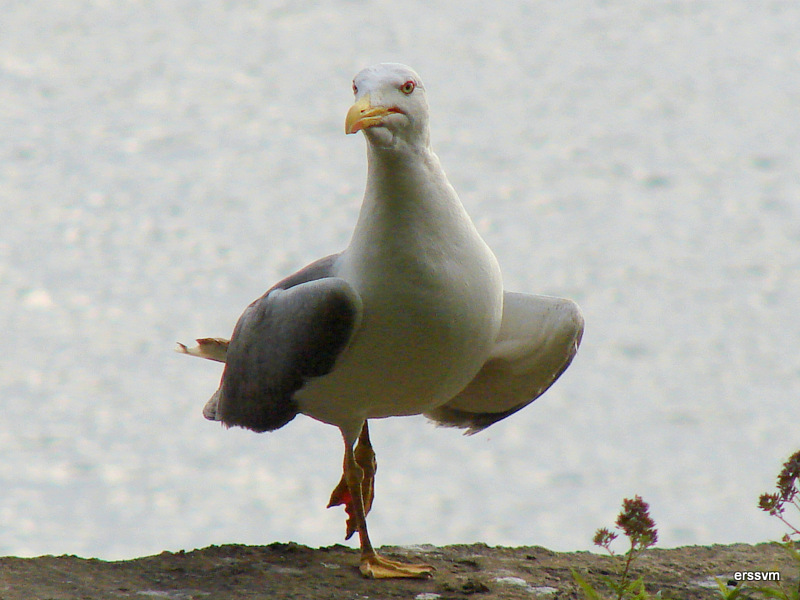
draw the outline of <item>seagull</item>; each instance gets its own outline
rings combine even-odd
[[[230,338],[200,338],[194,348],[179,344],[177,351],[225,363],[219,388],[203,409],[205,418],[259,432],[279,429],[300,413],[340,428],[344,442],[343,475],[330,497],[329,506],[345,505],[347,538],[358,532],[360,547],[360,571],[366,578],[431,577],[434,568],[426,564],[407,564],[382,557],[372,546],[365,521],[373,503],[376,462],[367,424],[369,419],[422,414],[436,423],[475,433],[525,407],[548,389],[572,361],[582,338],[584,322],[577,304],[566,299],[504,291],[499,263],[470,219],[431,147],[426,89],[418,75],[408,66],[385,62],[362,70],[353,80],[354,103],[345,118],[346,134],[362,132],[367,142],[368,173],[363,203],[350,243],[344,251],[320,259],[280,281],[244,310]]]

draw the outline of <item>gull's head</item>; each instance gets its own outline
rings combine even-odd
[[[345,128],[347,134],[363,131],[369,142],[382,147],[392,147],[400,141],[412,146],[427,146],[429,142],[428,123],[428,107],[423,84],[419,76],[407,66],[395,63],[382,63],[365,69],[358,73],[353,80],[353,89],[356,101],[347,114]]]

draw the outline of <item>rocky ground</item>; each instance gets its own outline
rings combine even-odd
[[[491,547],[481,544],[448,546],[388,547],[381,549],[387,556],[435,565],[437,572],[429,580],[364,580],[357,571],[357,551],[340,545],[317,549],[299,545],[278,543],[259,547],[234,545],[214,546],[189,552],[167,553],[132,560],[112,562],[68,556],[48,556],[26,559],[10,557],[0,559],[0,600],[37,600],[156,599],[187,600],[322,599],[492,600],[585,598],[570,573],[574,568],[601,591],[607,592],[600,582],[602,575],[614,575],[623,559],[588,552],[556,553],[541,547]],[[781,571],[783,585],[797,587],[798,568],[784,548],[774,545],[738,545],[647,550],[635,563],[634,574],[643,576],[648,592],[661,598],[691,600],[721,597],[714,577],[732,583],[736,571],[760,572]],[[750,591],[742,597],[761,598]]]

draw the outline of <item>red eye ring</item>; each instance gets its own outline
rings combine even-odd
[[[412,80],[407,80],[400,88],[400,89],[403,93],[407,95],[412,93],[415,90],[416,86],[415,82]]]
[[[358,88],[354,81],[352,85],[353,93],[356,94],[358,93]]]

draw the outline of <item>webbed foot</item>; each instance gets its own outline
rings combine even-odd
[[[392,560],[383,557],[373,551],[371,554],[362,554],[360,566],[360,571],[364,577],[380,579],[389,578],[431,578],[435,569],[433,566],[425,564],[410,564]]]

